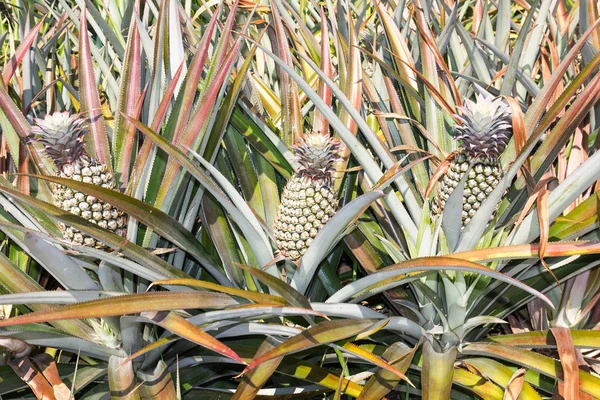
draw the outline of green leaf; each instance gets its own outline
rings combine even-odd
[[[154,274],[158,273],[163,274],[161,278],[172,277],[189,278],[189,275],[177,269],[165,261],[133,243],[125,240],[120,236],[99,227],[75,215],[68,213],[61,209],[55,206],[30,196],[25,195],[13,189],[6,187],[0,185],[0,191],[14,198],[64,222],[116,249],[140,264],[151,268],[156,271],[148,271]],[[89,252],[102,259],[106,258],[111,259],[109,254],[100,250],[89,248],[84,251]],[[128,262],[127,260],[119,261],[119,258],[111,258],[118,265]],[[39,234],[31,230],[31,234]]]
[[[498,280],[515,286],[541,299],[551,307],[554,308],[553,304],[545,295],[513,278],[481,265],[470,261],[454,259],[449,257],[422,257],[393,265],[368,276],[362,278],[349,284],[328,299],[326,303],[333,303],[346,301],[362,291],[373,286],[377,287],[385,280],[396,280],[400,283],[403,280],[408,278],[407,274],[423,271],[436,271],[451,270],[476,273],[491,277]],[[372,290],[373,294],[377,293],[377,290]]]
[[[214,182],[208,175],[201,170],[187,157],[163,138],[138,121],[125,117],[129,120],[142,132],[158,146],[195,177],[221,204],[228,212],[245,235],[246,239],[250,242],[255,254],[262,266],[267,265],[273,258],[270,246],[266,237],[257,219],[242,197],[233,188],[231,184],[211,165],[202,159],[203,165],[209,168],[209,172],[216,177],[221,186],[226,185],[227,192],[233,197],[234,201],[218,186]],[[192,152],[196,157],[200,161],[201,158],[196,153]],[[157,227],[153,227],[159,232],[162,232]],[[137,201],[141,205],[143,202]],[[111,204],[117,204],[111,201]]]
[[[346,205],[331,218],[319,232],[315,239],[302,258],[298,270],[293,274],[291,286],[302,293],[305,293],[309,285],[315,274],[319,264],[327,255],[342,237],[348,225],[360,216],[372,202],[384,196],[383,192],[377,191],[364,194]]]
[[[320,323],[292,337],[265,353],[253,359],[243,372],[245,373],[260,365],[262,363],[269,360],[318,346],[328,344],[355,336],[371,328],[379,320],[367,319],[361,320],[348,320],[326,321]]]
[[[233,359],[239,362],[243,363],[242,359],[237,354],[237,353],[228,347],[184,318],[172,312],[142,312],[141,316],[150,320],[160,326],[181,337],[217,353]]]
[[[429,339],[424,341],[423,348],[423,362],[421,374],[422,383],[421,388],[424,400],[433,400],[450,398],[454,368],[454,363],[456,360],[457,350],[454,345],[449,349],[441,351],[435,350]]]
[[[463,347],[462,352],[465,355],[474,355],[498,358],[539,372],[542,374],[562,381],[564,377],[563,371],[560,362],[546,356],[529,351],[496,343],[472,343]],[[580,390],[595,397],[600,397],[600,378],[579,370]]]
[[[468,358],[461,361],[466,364],[477,369],[481,374],[504,388],[508,386],[513,375],[514,371],[510,368],[494,360],[486,358]],[[541,396],[533,388],[530,383],[524,383],[519,398],[523,400],[542,400]],[[525,375],[525,379],[527,379],[527,375]]]
[[[399,377],[391,372],[383,369],[380,369],[369,379],[360,394],[357,400],[378,400],[383,398],[395,388],[401,381]],[[389,346],[381,357],[388,362],[396,369],[404,373],[408,370],[414,355],[419,346],[416,346],[412,349],[401,342],[397,342]]]
[[[206,268],[209,273],[223,285],[231,285],[230,282],[216,266],[216,263],[203,247],[193,234],[187,230],[175,219],[160,210],[153,207],[142,201],[115,191],[95,185],[64,178],[44,176],[36,176],[39,178],[63,185],[91,195],[109,203],[141,222],[149,226],[170,241],[196,258]]]
[[[237,388],[232,400],[250,400],[255,398],[261,388],[271,376],[283,359],[283,357],[278,357],[263,363],[243,376],[240,383]],[[258,349],[255,356],[258,357],[271,350],[275,347],[276,343],[273,339],[267,337]]]
[[[301,293],[283,281],[261,270],[244,265],[238,264],[237,266],[250,274],[276,292],[280,296],[287,300],[290,304],[301,308],[312,309],[311,305],[307,298]]]

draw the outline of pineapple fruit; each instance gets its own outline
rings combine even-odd
[[[511,135],[512,121],[509,106],[500,98],[478,96],[475,103],[465,99],[465,105],[460,108],[462,115],[456,115],[461,123],[455,127],[456,131],[454,139],[460,141],[458,154],[452,159],[448,170],[441,180],[438,201],[433,204],[432,211],[436,214],[442,214],[446,202],[465,174],[468,174],[464,189],[462,213],[462,227],[466,226],[477,211],[502,179],[503,173],[499,158],[503,152]]]
[[[334,215],[337,207],[338,199],[334,192],[331,174],[335,169],[333,164],[339,160],[340,141],[331,138],[327,133],[316,132],[307,134],[300,138],[297,145],[293,146],[293,150],[299,161],[300,167],[287,183],[283,191],[275,222],[274,231],[277,246],[282,255],[293,260],[299,259],[306,251],[323,225]]]
[[[58,170],[57,176],[96,185],[113,190],[116,185],[114,177],[108,166],[93,159],[85,150],[84,135],[88,132],[85,120],[76,115],[71,115],[67,112],[56,112],[41,119],[35,119],[35,124],[31,132],[34,138],[44,145],[45,155],[53,160]],[[119,235],[125,236],[127,217],[122,211],[92,196],[58,184],[51,185],[56,206],[71,213],[82,217],[88,221]],[[98,248],[104,247],[102,243],[76,229],[60,224],[60,228],[63,232],[65,238],[77,244]]]

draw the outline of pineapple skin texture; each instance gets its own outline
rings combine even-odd
[[[90,222],[121,236],[126,235],[127,217],[123,212],[115,207],[92,196],[65,186],[53,184],[52,188],[56,206],[64,210],[81,217]],[[92,184],[113,190],[116,185],[113,175],[104,164],[92,160],[81,163],[83,165],[75,164],[63,167],[58,175],[59,177]],[[66,239],[80,245],[98,248],[105,248],[104,244],[74,228],[60,223],[60,227]]]
[[[57,177],[59,177],[96,185],[113,190],[117,186],[113,175],[108,166],[98,162],[88,155],[85,149],[84,135],[88,132],[85,120],[78,115],[72,115],[67,112],[56,112],[39,119],[35,119],[35,124],[32,128],[31,137],[40,142],[44,145],[45,156],[53,160],[58,169]],[[58,184],[51,184],[55,205],[68,212],[79,216],[90,222],[121,236],[126,236],[127,216],[120,210],[92,196]],[[80,245],[98,248],[105,248],[104,244],[72,227],[59,223],[58,225],[66,239]]]
[[[463,154],[459,154],[451,163],[448,171],[444,176],[440,183],[439,200],[439,205],[434,202],[433,209],[434,214],[441,214],[447,200],[463,178],[464,174],[468,171],[468,175],[465,185],[462,206],[462,227],[466,226],[479,209],[481,205],[498,185],[503,175],[503,171],[499,164],[489,160],[482,159],[476,160],[470,169],[467,157]]]
[[[502,166],[499,160],[506,147],[512,128],[511,113],[507,104],[500,98],[477,96],[476,102],[465,99],[464,107],[460,107],[463,115],[456,115],[460,122],[455,128],[454,138],[459,142],[459,153],[450,163],[449,169],[440,181],[440,188],[438,197],[432,205],[432,212],[436,215],[442,214],[445,204],[466,173],[468,174],[465,184],[462,206],[462,221],[461,228],[465,227],[499,183],[503,176]]]
[[[315,178],[298,173],[293,175],[284,188],[277,214],[274,230],[277,245],[282,255],[293,260],[299,259],[307,250],[322,227],[336,212],[338,201],[334,193],[331,177]]]

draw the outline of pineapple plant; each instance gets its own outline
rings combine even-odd
[[[468,223],[501,180],[503,175],[502,166],[499,159],[505,149],[511,134],[511,115],[509,107],[501,98],[484,97],[480,94],[474,102],[466,98],[464,107],[460,107],[463,115],[456,115],[460,122],[455,128],[454,139],[460,142],[458,153],[453,154],[448,170],[441,180],[438,199],[433,206],[434,213],[441,214],[448,199],[463,178],[467,173],[462,204],[462,228]]]
[[[62,210],[13,189],[9,182],[0,181],[1,200],[5,197],[33,206],[15,210],[8,206],[0,218],[27,224],[18,230],[4,223],[2,241],[9,259],[0,254],[0,285],[11,297],[3,297],[5,303],[26,305],[0,321],[0,333],[31,344],[59,349],[55,363],[68,386],[74,387],[73,398],[90,399],[116,394],[118,398],[151,396],[160,391],[164,398],[176,398],[175,371],[181,371],[181,398],[233,397],[234,399],[272,396],[274,392],[311,398],[343,397],[365,400],[397,397],[403,391],[413,399],[502,398],[517,380],[510,377],[522,366],[528,370],[519,395],[523,399],[551,398],[557,381],[600,398],[598,381],[582,362],[578,381],[560,373],[559,354],[549,348],[559,342],[560,331],[545,329],[536,316],[529,327],[523,323],[530,309],[538,310],[540,301],[545,303],[548,317],[561,321],[562,335],[570,333],[578,351],[589,346],[583,360],[595,368],[598,316],[590,305],[578,314],[572,305],[595,298],[598,246],[597,188],[589,190],[600,176],[597,146],[581,146],[597,139],[593,124],[586,125],[600,87],[593,68],[586,68],[575,80],[584,83],[582,98],[568,104],[553,103],[548,93],[567,93],[561,87],[575,78],[570,67],[565,74],[553,64],[523,61],[544,74],[524,74],[519,79],[492,69],[487,80],[485,66],[504,68],[505,62],[487,62],[487,58],[463,69],[462,44],[471,48],[485,44],[467,33],[460,18],[441,37],[435,28],[423,35],[415,28],[444,27],[443,1],[430,3],[443,12],[424,15],[419,2],[349,2],[348,7],[323,4],[327,18],[318,19],[315,4],[307,4],[308,13],[283,17],[277,40],[258,41],[277,54],[289,54],[291,62],[279,60],[300,86],[300,93],[282,83],[281,76],[265,58],[269,52],[245,53],[231,46],[231,30],[240,27],[249,11],[229,8],[228,23],[216,4],[203,9],[213,13],[222,37],[213,57],[214,35],[194,0],[181,10],[186,19],[195,15],[193,27],[184,30],[192,45],[196,39],[192,29],[204,34],[195,54],[211,54],[210,66],[198,59],[186,66],[193,72],[171,82],[162,101],[153,77],[180,64],[179,51],[157,52],[155,63],[139,62],[139,31],[147,31],[154,43],[167,43],[177,50],[181,26],[164,22],[177,2],[162,2],[138,27],[122,30],[122,24],[110,24],[118,41],[93,41],[101,55],[118,55],[110,46],[127,43],[126,57],[109,64],[103,56],[90,65],[108,66],[88,70],[87,81],[102,84],[107,102],[103,112],[116,117],[111,136],[113,146],[110,149],[117,181],[133,196],[130,204],[102,197],[130,215],[153,216],[130,227],[129,236],[136,239],[120,247],[111,236],[108,246],[119,248],[118,254],[85,246],[74,252],[60,246],[38,246],[49,238],[26,225],[54,228],[53,221],[35,210],[59,216]],[[518,177],[504,201],[502,229],[481,234],[466,231],[460,248],[445,245],[449,235],[437,235],[438,224],[431,223],[420,189],[431,177],[415,148],[432,153],[435,147],[444,152],[453,150],[448,130],[443,129],[449,111],[432,103],[432,86],[409,81],[393,86],[391,71],[410,76],[413,67],[438,89],[447,106],[471,92],[473,79],[452,80],[452,73],[460,72],[488,86],[492,95],[519,96],[526,112],[526,135],[533,141],[545,133],[548,137],[533,154],[532,145],[525,150],[507,148],[501,158],[513,166],[498,173],[503,186],[529,156],[533,178],[554,169],[563,180],[548,198],[551,243],[547,243],[547,259],[560,280],[578,278],[565,293],[565,311],[552,318],[550,300],[558,306],[559,284],[547,276],[534,247],[540,235],[535,210],[523,210],[524,197],[530,195]],[[280,150],[294,132],[301,132],[292,123],[271,143],[272,129],[297,112],[299,124],[311,125],[310,107],[316,107],[337,136],[347,142],[362,173],[343,174],[343,198],[352,200],[338,211],[332,201],[322,209],[314,198],[327,192],[334,167],[324,160],[337,156],[337,145],[327,149],[328,135],[304,134],[297,144],[296,155],[302,161],[293,176],[294,163]],[[13,103],[0,84],[0,107],[21,138],[32,133],[17,104],[30,104],[27,93],[48,93],[46,108],[71,109],[65,87],[51,83],[58,76],[66,81],[64,62],[48,65],[55,74],[47,74],[38,63],[30,65],[38,78],[32,81],[33,91],[25,91],[24,98]],[[254,223],[255,216],[274,228],[288,257],[300,256],[320,230],[291,224],[308,207],[306,221],[338,214],[328,227],[339,232],[318,238],[321,246],[312,246],[310,263],[306,256],[292,272],[288,284],[268,261],[274,258],[262,223]],[[151,150],[152,140],[142,141],[133,136],[149,127],[168,141],[179,131],[175,119],[188,122],[194,109],[209,111],[191,126],[208,128],[184,130],[182,141],[173,139],[173,147],[162,144],[171,160],[181,160],[197,179],[178,179],[181,165],[167,170],[153,167],[162,155]],[[287,50],[286,39],[300,25],[307,39],[314,32],[314,39],[302,42],[315,48],[302,54],[316,64],[330,61],[334,70],[320,67],[329,80],[325,83],[336,91],[331,99],[318,82],[301,70],[302,60],[294,58],[301,50],[298,40]],[[44,270],[61,275],[61,287],[74,297],[48,289],[43,295],[52,304],[71,308],[39,306],[40,286],[25,275],[29,252],[42,262]],[[53,33],[43,26],[41,42],[31,47],[37,58],[61,59],[72,35],[58,35],[56,52],[45,40]],[[479,135],[484,129],[474,129],[476,120],[489,131],[490,124],[484,116],[503,113],[480,111],[466,100],[456,138],[464,134],[468,124]],[[222,175],[213,182],[171,147],[196,150],[207,165],[213,162]],[[490,150],[477,157],[462,149],[467,171],[457,170],[459,183],[490,163]],[[581,36],[581,29],[564,29],[563,21],[535,18],[544,41],[556,40],[543,32],[562,24],[569,45]],[[259,38],[258,18],[276,19],[278,8],[253,13],[246,33]],[[251,76],[256,83],[248,95],[257,109],[264,105],[264,113],[250,109],[235,89]],[[510,5],[500,2],[489,7],[492,18],[480,26],[492,36],[494,24],[506,23],[496,8]],[[25,394],[24,383],[2,383],[10,398],[37,395],[35,387]],[[9,96],[17,96],[31,69],[16,69]],[[216,286],[198,266],[213,264],[227,273]],[[100,8],[91,17],[102,15],[120,22],[123,4]],[[372,59],[358,50],[364,31],[378,33],[367,51],[378,57]],[[97,270],[64,263],[81,257],[105,262]],[[292,177],[278,208],[275,194],[281,174]],[[128,102],[122,99],[138,99],[145,84],[155,87],[151,101]],[[266,293],[290,296],[303,307],[273,307],[284,302]],[[349,356],[340,379],[340,356],[323,353],[332,346]],[[352,283],[337,275],[340,266],[352,261]],[[356,107],[349,121],[340,101],[343,93]],[[534,7],[510,6],[522,22],[524,14],[540,12]],[[422,130],[401,122],[408,117],[428,129],[428,141],[422,141]],[[59,2],[57,12],[45,17],[49,28],[70,2]],[[174,291],[172,287],[182,283],[209,289],[209,291]],[[418,393],[381,361],[388,362],[417,386]],[[591,160],[579,167],[578,149],[590,150]],[[448,43],[440,53],[444,59],[428,56],[436,43]],[[511,41],[495,41],[507,54],[513,54]],[[399,174],[403,153],[415,161]],[[541,94],[522,92],[530,78]],[[518,228],[512,223],[514,215],[530,211]],[[366,10],[371,17],[359,24],[353,16]],[[254,373],[252,367],[269,365],[273,373]],[[37,246],[19,246],[27,232]],[[85,14],[79,24],[68,25],[76,36],[78,27],[87,27]],[[299,107],[276,101],[298,96]],[[137,132],[124,116],[138,115]],[[565,207],[577,198],[583,202],[570,212]],[[172,100],[176,83],[186,92]],[[540,116],[557,127],[547,132]],[[10,366],[0,367],[2,377],[13,373]],[[568,148],[576,150],[556,156],[569,139]],[[561,165],[578,179],[560,175]],[[8,7],[20,16],[28,7]],[[533,37],[528,41],[534,50],[540,45]],[[255,279],[265,279],[258,294]],[[79,98],[98,96],[83,90]],[[198,138],[208,139],[205,152]],[[513,37],[512,26],[501,37]],[[43,377],[34,364],[28,370]],[[80,349],[84,360],[74,364]],[[320,147],[323,163],[315,162]],[[192,317],[173,310],[188,309]],[[223,81],[202,93],[197,90]],[[488,53],[470,52],[474,59]],[[510,329],[526,331],[524,334],[510,334]],[[157,347],[157,337],[169,342]],[[169,105],[156,111],[152,104]],[[524,36],[529,30],[525,25],[520,26]],[[56,320],[68,315],[79,319]],[[554,291],[547,297],[537,291]],[[462,189],[455,196],[462,203]],[[318,191],[313,185],[321,177]],[[78,226],[84,234],[89,226]]]
[[[113,190],[116,185],[114,177],[108,166],[99,162],[90,156],[85,149],[84,136],[87,132],[86,120],[76,115],[71,115],[67,112],[56,112],[39,119],[35,119],[31,132],[32,136],[44,146],[45,155],[52,159],[58,169],[57,176],[96,185]],[[122,236],[126,233],[127,217],[122,211],[105,202],[85,193],[57,184],[51,184],[52,191],[56,206],[71,213],[82,217],[88,221]],[[98,248],[104,247],[102,243],[78,230],[60,223],[59,227],[63,232],[65,238],[77,244]]]
[[[341,143],[326,133],[316,132],[305,135],[299,139],[297,145],[293,146],[293,150],[300,164],[299,170],[293,175],[284,188],[276,217],[274,230],[277,246],[282,255],[293,260],[297,260],[305,253],[323,225],[335,214],[338,202],[333,186],[331,174],[334,170],[334,164],[339,158],[338,153]]]

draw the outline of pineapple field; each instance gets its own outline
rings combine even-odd
[[[0,2],[0,399],[176,399],[485,400],[600,399],[600,2],[575,0],[10,0]]]

